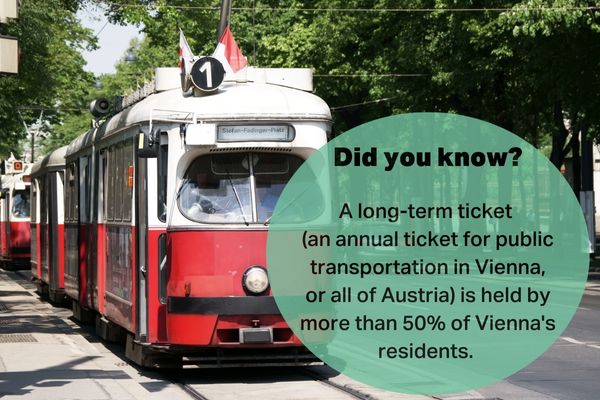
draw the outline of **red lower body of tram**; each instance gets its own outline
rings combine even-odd
[[[168,277],[166,291],[167,299],[166,322],[167,342],[174,344],[225,347],[254,347],[267,345],[277,347],[300,346],[301,342],[291,331],[279,313],[269,287],[262,295],[251,294],[246,291],[242,282],[244,274],[249,268],[256,266],[265,267],[267,231],[206,230],[208,231],[176,231],[167,233]],[[259,337],[255,340],[242,339],[240,329],[254,329],[268,329],[271,339],[266,342],[266,337]]]
[[[13,267],[26,267],[29,263],[31,254],[30,251],[31,236],[30,221],[10,221],[1,224],[2,228],[0,233],[2,240],[0,247],[0,257],[3,263],[8,264]]]

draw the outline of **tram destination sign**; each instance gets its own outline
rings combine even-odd
[[[217,142],[259,141],[292,141],[294,138],[294,128],[288,125],[255,125],[239,126],[226,125],[222,126],[219,126],[217,132]]]

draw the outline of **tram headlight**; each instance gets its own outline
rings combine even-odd
[[[269,281],[267,273],[265,269],[258,266],[254,266],[247,269],[244,274],[242,278],[242,283],[244,288],[248,291],[253,294],[260,294],[267,290],[269,285]]]

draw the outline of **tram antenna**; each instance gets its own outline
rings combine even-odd
[[[222,0],[221,4],[220,15],[220,19],[217,32],[217,45],[218,45],[222,35],[229,22],[230,15],[232,6],[232,0]]]

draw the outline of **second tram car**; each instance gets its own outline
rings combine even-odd
[[[40,293],[48,295],[51,301],[58,302],[64,300],[65,294],[64,255],[64,173],[66,146],[54,151],[33,165],[31,172],[31,235],[32,241],[31,268],[32,276],[38,285]]]
[[[2,177],[2,186],[0,194],[0,261],[5,268],[19,268],[28,266],[30,259],[30,242],[31,238],[30,231],[30,179],[29,172],[32,166],[11,156],[9,160],[5,161],[5,173]]]
[[[126,355],[142,366],[179,365],[186,362],[209,366],[272,365],[308,365],[316,360],[289,328],[280,313],[271,294],[266,263],[266,241],[269,220],[275,204],[285,185],[304,160],[327,142],[331,129],[331,116],[327,104],[312,93],[312,77],[308,69],[249,69],[245,77],[225,82],[214,94],[184,93],[180,87],[180,70],[176,68],[157,69],[155,86],[134,100],[124,98],[124,103],[133,103],[69,145],[65,155],[65,264],[64,278],[66,293],[80,310],[97,313],[97,325],[107,337],[112,329],[123,329],[127,336]]]

